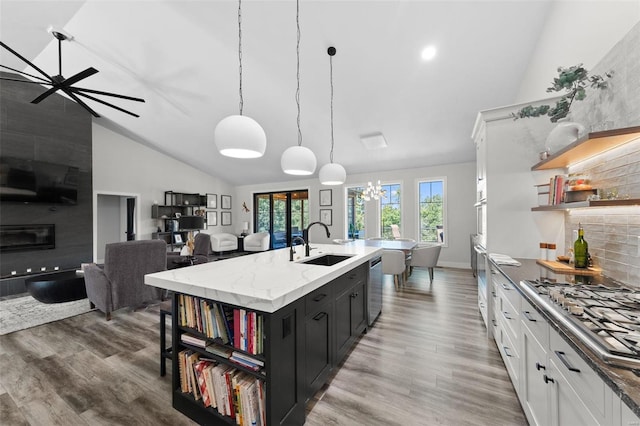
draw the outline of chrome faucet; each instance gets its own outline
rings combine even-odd
[[[306,242],[303,238],[299,236],[295,236],[292,240],[290,248],[290,261],[293,261],[295,252],[294,247],[296,241],[301,240],[303,245],[307,244],[306,243]]]
[[[326,232],[327,238],[330,238],[330,232],[328,226],[322,222],[318,221],[309,224],[307,228],[303,230],[303,239],[304,239],[306,243],[305,248],[305,256],[308,257],[310,256],[309,236],[308,234],[309,230],[313,225],[317,224],[321,225],[325,228]]]

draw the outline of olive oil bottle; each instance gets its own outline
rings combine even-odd
[[[587,268],[588,264],[588,244],[584,237],[584,231],[580,223],[579,225],[578,232],[578,238],[574,244],[574,250],[575,268]]]

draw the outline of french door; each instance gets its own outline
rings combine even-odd
[[[302,230],[309,225],[308,190],[298,190],[296,191],[286,191],[254,194],[254,229],[258,232],[269,232],[271,235],[270,248],[274,249],[286,247],[290,245],[293,237],[298,236],[302,236]]]

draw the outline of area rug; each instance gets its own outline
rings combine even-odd
[[[0,301],[0,335],[4,335],[16,331],[21,330],[56,321],[85,313],[90,311],[89,302],[86,298],[81,300],[61,303],[47,304],[42,303],[30,296],[26,296]]]

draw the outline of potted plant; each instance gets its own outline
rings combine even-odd
[[[589,75],[588,71],[580,64],[566,68],[562,67],[558,67],[558,77],[554,78],[553,82],[551,87],[547,88],[546,92],[566,92],[557,102],[555,106],[545,105],[535,106],[529,105],[512,114],[515,119],[529,117],[536,117],[544,115],[550,116],[550,122],[556,122],[560,119],[566,117],[570,110],[571,105],[576,100],[584,100],[586,97],[586,88],[589,86],[595,89],[605,89],[607,86],[607,80],[613,76],[613,71],[606,72],[604,77],[600,75]]]

